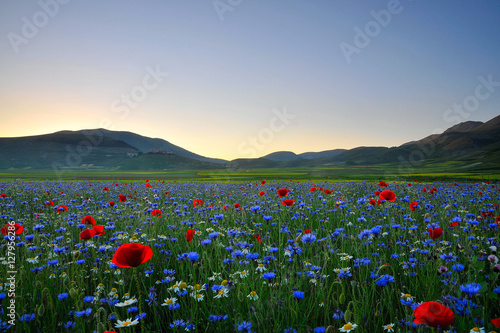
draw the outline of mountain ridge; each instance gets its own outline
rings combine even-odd
[[[146,137],[132,132],[97,129],[71,131],[67,130],[46,134],[13,138],[0,138],[0,169],[39,169],[60,168],[73,169],[138,170],[166,170],[244,168],[250,169],[259,168],[312,167],[334,165],[374,165],[388,163],[402,163],[408,161],[419,164],[452,161],[463,161],[472,163],[480,159],[495,168],[500,164],[500,114],[486,122],[468,121],[453,125],[442,133],[429,135],[421,139],[405,143],[396,147],[380,147],[362,146],[349,149],[335,149],[316,152],[306,152],[298,154],[291,151],[277,151],[258,158],[240,158],[229,161],[222,159],[205,157],[175,145],[164,139]]]

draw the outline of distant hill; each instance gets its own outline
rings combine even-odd
[[[318,152],[308,152],[297,154],[291,151],[278,151],[259,158],[249,159],[238,159],[230,161],[202,156],[172,144],[166,140],[142,136],[134,133],[121,131],[111,131],[103,129],[72,131],[62,131],[50,134],[15,138],[0,138],[0,169],[59,170],[175,170],[238,169],[318,167],[337,165],[350,166],[399,165],[416,165],[421,166],[452,162],[455,167],[467,170],[471,168],[500,171],[500,115],[486,122],[468,121],[452,126],[440,134],[435,134],[395,147],[358,147],[351,149],[335,149]]]
[[[345,149],[332,149],[334,150],[329,150],[318,152],[307,152],[299,154],[297,155],[300,157],[304,159],[311,159],[322,158],[333,157],[338,155],[347,150]]]
[[[302,159],[298,155],[290,151],[278,151],[280,152],[275,152],[262,157],[263,159],[267,159],[273,161],[291,161],[299,159]]]
[[[101,133],[103,137],[109,138],[126,143],[131,146],[144,153],[152,149],[162,149],[168,152],[172,152],[178,155],[202,161],[221,164],[227,163],[227,161],[222,159],[210,158],[198,155],[162,139],[156,138],[150,138],[130,132],[122,131],[112,131],[104,129],[97,129],[95,130],[67,131],[56,132],[55,135],[60,134],[68,134],[72,133],[77,134],[81,134],[85,132],[90,132],[97,133]]]
[[[160,139],[153,139],[127,132],[116,132],[99,129],[95,130],[64,131],[43,135],[13,138],[0,138],[0,169],[79,169],[132,170],[168,170],[220,168],[228,161],[217,159],[210,159],[190,152]]]

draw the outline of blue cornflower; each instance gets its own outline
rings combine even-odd
[[[218,237],[219,235],[219,233],[217,232],[211,232],[210,234],[209,232],[209,237],[214,239]]]
[[[332,318],[336,320],[342,320],[344,317],[344,312],[342,310],[338,309],[334,311]]]
[[[376,284],[379,286],[386,286],[389,282],[393,282],[395,281],[393,276],[387,274],[382,276],[377,280],[376,279]]]
[[[95,296],[87,296],[83,298],[83,300],[85,303],[89,303],[93,302],[95,298],[93,297]]]
[[[244,321],[235,326],[238,328],[238,331],[247,332],[251,332],[251,327],[252,327],[251,323]]]
[[[199,257],[199,254],[196,252],[189,252],[187,255],[187,256],[191,262],[195,262]]]
[[[257,253],[247,253],[246,256],[246,258],[250,260],[254,260],[258,258],[259,256],[259,254]]]
[[[274,279],[275,277],[275,273],[273,272],[267,272],[265,273],[261,276],[265,279]]]
[[[63,325],[65,326],[63,327],[68,328],[73,328],[75,326],[75,322],[71,321],[69,321]]]
[[[170,324],[171,329],[172,328],[176,328],[185,327],[186,323],[183,319],[179,319],[181,320],[176,320]]]
[[[138,308],[136,307],[129,307],[127,310],[128,314],[129,313],[137,312],[138,310]]]
[[[461,291],[466,293],[467,294],[471,297],[478,293],[481,288],[481,285],[477,283],[469,283],[471,284],[461,285],[460,287]]]
[[[64,300],[68,297],[68,293],[62,293],[58,295],[58,299],[60,300]]]
[[[313,233],[309,233],[302,236],[302,242],[307,243],[305,244],[310,244],[316,241],[316,237]]]
[[[228,315],[213,315],[211,314],[208,318],[208,320],[212,322],[217,321],[222,321],[227,319],[228,317]]]
[[[20,321],[23,321],[27,323],[34,320],[35,318],[35,314],[25,314],[20,317]]]
[[[204,240],[203,240],[199,243],[202,245],[210,245],[212,241],[210,239],[206,239]]]
[[[460,272],[464,270],[465,268],[465,266],[461,264],[454,264],[452,267],[452,269],[458,272]]]
[[[241,257],[245,256],[244,255],[242,251],[241,250],[237,250],[233,252],[232,251],[231,255],[236,258]]]
[[[294,291],[293,294],[296,299],[300,300],[304,298],[304,292],[300,291]]]
[[[284,332],[285,333],[297,333],[297,330],[293,328],[287,328],[289,329],[285,329]]]
[[[53,266],[58,265],[59,261],[56,259],[54,260],[50,260],[48,261],[48,265],[49,265]]]
[[[316,333],[325,333],[326,331],[325,327],[319,326],[321,327],[316,327],[313,332]]]
[[[454,254],[450,252],[449,254],[443,253],[445,254],[441,254],[440,258],[448,262],[452,262],[456,260],[459,257],[452,255]]]
[[[497,293],[495,294],[500,294],[500,287],[496,287],[498,288],[493,289],[493,292]]]

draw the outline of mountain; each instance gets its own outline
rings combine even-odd
[[[262,157],[263,159],[267,159],[273,161],[291,161],[299,159],[302,159],[298,155],[290,151],[278,151],[280,152],[275,152]]]
[[[405,143],[397,147],[358,147],[347,150],[341,149],[315,153],[309,153],[297,154],[297,158],[293,159],[295,154],[291,152],[278,152],[267,155],[260,159],[255,159],[253,164],[251,159],[246,159],[243,165],[248,168],[271,167],[309,167],[338,165],[369,166],[385,164],[398,165],[423,166],[438,163],[458,163],[466,167],[473,165],[482,165],[482,168],[500,170],[500,115],[484,123],[477,121],[467,121],[452,126],[440,134],[434,134],[427,136],[422,139]],[[264,163],[262,159],[275,162],[275,166]]]
[[[145,153],[153,149],[161,149],[168,152],[172,152],[178,155],[206,162],[222,164],[228,163],[227,161],[222,159],[210,158],[198,155],[162,139],[145,137],[131,132],[121,131],[112,131],[104,129],[97,129],[95,130],[65,131],[57,132],[53,134],[82,134],[86,132],[92,132],[97,136],[101,136],[124,142],[140,151],[140,152]]]
[[[0,138],[0,169],[51,169],[55,170],[78,169],[131,170],[157,170],[208,169],[221,168],[227,161],[216,159],[211,159],[195,154],[161,139],[152,139],[128,132],[117,132],[100,129],[94,130],[64,131],[43,135],[13,138]]]
[[[15,138],[0,138],[0,169],[61,170],[197,170],[218,169],[301,168],[332,166],[360,166],[364,168],[379,165],[386,165],[408,170],[416,166],[437,166],[441,170],[443,165],[448,165],[453,170],[500,170],[500,115],[486,122],[468,121],[452,126],[440,134],[433,134],[397,147],[358,147],[351,149],[338,149],[297,154],[290,151],[278,151],[259,158],[239,159],[228,161],[198,155],[162,139],[145,137],[134,133],[101,129],[73,131],[62,131],[50,134]]]
[[[307,152],[299,154],[297,155],[300,157],[304,159],[313,159],[320,158],[333,157],[338,155],[347,150],[345,149],[332,149],[334,150],[329,150],[318,152]]]

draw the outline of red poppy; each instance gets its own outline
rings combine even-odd
[[[11,232],[15,231],[16,236],[17,235],[21,234],[23,230],[23,226],[17,223],[13,224],[15,225],[7,224],[5,224],[0,230],[3,235],[6,236],[7,236],[9,232]]]
[[[145,183],[145,187],[151,188],[151,184],[147,183],[146,185]]]
[[[432,188],[430,191],[431,194],[433,194],[438,191],[437,190],[436,188]]]
[[[235,203],[234,206],[235,209],[241,209],[241,207],[239,203]]]
[[[112,208],[115,204],[115,202],[114,201],[110,201],[109,204]]]
[[[105,230],[104,226],[100,225],[95,225],[92,230],[94,231],[96,235],[103,235],[105,234]]]
[[[278,192],[279,197],[283,197],[287,195],[289,193],[289,189],[281,188],[283,189],[279,189]]]
[[[430,237],[434,240],[436,240],[438,238],[442,235],[443,231],[441,228],[429,228],[428,230]]]
[[[311,229],[305,229],[304,232],[304,234],[307,234],[312,233]]]
[[[165,191],[164,193],[166,196],[169,192],[170,191]]]
[[[256,238],[259,243],[262,243],[262,239],[261,235],[257,234],[256,234],[252,237]]]
[[[186,238],[187,242],[191,242],[195,233],[195,230],[189,229],[188,229],[186,233]]]
[[[384,181],[380,181],[379,183],[379,187],[386,187],[389,185]]]
[[[193,199],[193,206],[196,207],[202,205],[203,205],[203,200],[199,199],[195,199],[194,201]]]
[[[262,185],[266,184],[266,180],[262,180],[261,182],[261,186]]]
[[[104,191],[109,191],[109,188],[107,187],[105,187],[101,190]]]
[[[426,187],[425,189],[424,187],[422,190],[423,193],[426,193],[427,191]]]
[[[81,224],[92,224],[92,226],[95,226],[96,224],[96,222],[93,217],[92,217],[88,215],[89,216],[86,216],[82,219]]]
[[[126,196],[122,194],[119,194],[119,198],[120,202],[125,202],[126,200]]]
[[[328,195],[332,193],[334,191],[332,190],[327,189],[323,192],[327,195]]]
[[[80,239],[85,240],[86,240],[90,239],[96,235],[96,231],[95,231],[92,229],[84,229],[80,234]]]
[[[377,190],[377,191],[374,192],[375,197],[376,196],[379,196],[381,192]]]
[[[288,206],[293,206],[294,202],[294,200],[289,199],[285,199],[287,200],[282,201],[282,204]]]
[[[377,203],[374,199],[370,199],[369,202],[370,205],[375,205]]]
[[[396,196],[394,192],[389,190],[385,190],[380,193],[380,198],[383,200],[390,201],[394,201],[396,200]]]
[[[263,191],[262,190],[259,194],[259,196],[261,196],[265,195],[265,192]]]
[[[65,212],[68,210],[68,207],[64,205],[61,205],[57,207],[57,211],[58,213]]]
[[[432,327],[445,327],[449,326],[454,323],[455,319],[455,315],[453,314],[452,310],[447,307],[446,306],[436,302],[430,301],[431,302],[426,302],[420,305],[412,312],[415,317],[414,322],[416,324],[425,324]]]
[[[449,226],[451,227],[455,227],[459,225],[459,223],[457,222],[452,222]]]
[[[222,208],[225,210],[227,210],[227,206],[225,204]]]
[[[416,202],[412,202],[412,204],[411,202],[409,206],[411,210],[412,211],[413,211],[418,207],[418,203]]]
[[[121,268],[136,267],[151,259],[153,254],[153,252],[151,248],[138,243],[128,243],[120,246],[116,251],[113,257],[112,262]]]
[[[153,209],[151,213],[154,217],[155,216],[161,217],[162,211],[158,209],[154,209],[154,211]]]
[[[490,322],[497,327],[499,327],[500,329],[500,318],[495,318],[497,319],[491,319]]]
[[[316,187],[311,187],[310,190],[311,192],[316,191]]]
[[[48,201],[44,204],[47,206],[54,206],[54,202],[51,200],[49,201]]]
[[[7,196],[7,195],[3,193],[4,194],[0,194],[1,199],[2,198],[6,198]]]

